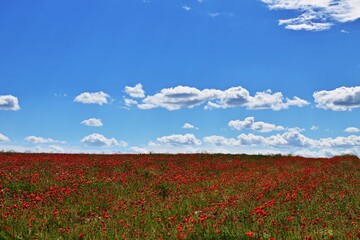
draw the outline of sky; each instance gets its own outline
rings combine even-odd
[[[48,1],[36,0],[32,1],[0,1],[0,151],[74,153],[204,153],[289,154],[316,157],[329,157],[340,154],[360,154],[360,0],[168,0]]]

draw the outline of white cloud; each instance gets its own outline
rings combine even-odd
[[[221,108],[223,109],[235,107],[246,107],[247,109],[254,110],[270,109],[276,111],[289,108],[291,106],[303,107],[309,104],[308,102],[295,96],[293,99],[284,98],[281,92],[272,93],[270,89],[263,92],[256,92],[255,96],[251,96],[247,90],[239,86],[240,87],[236,87],[230,88],[222,92],[222,94],[213,102],[208,102],[206,109],[217,108]]]
[[[356,147],[360,147],[360,136],[351,135],[351,136],[344,137],[328,138],[323,138],[319,140],[320,146],[327,147],[334,147],[345,148]]]
[[[304,147],[309,146],[313,143],[312,140],[307,138],[299,132],[295,130],[291,130],[281,135],[279,134],[267,137],[251,134],[240,134],[236,139],[232,138],[226,138],[222,136],[213,136],[205,137],[203,141],[212,145],[221,146],[223,145],[228,146],[258,146],[260,145],[270,147]]]
[[[147,154],[151,152],[148,150],[149,149],[138,147],[131,147],[131,150],[135,153],[143,154]]]
[[[313,125],[310,129],[310,130],[315,131],[317,131],[319,128],[319,126],[317,126]]]
[[[316,149],[331,148],[355,148],[360,146],[360,136],[353,135],[346,137],[326,138],[322,138],[318,140],[312,139],[305,136],[296,129],[289,129],[288,131],[282,134],[278,134],[267,137],[251,134],[242,134],[236,138],[226,138],[222,136],[212,136],[204,137],[204,142],[208,143],[215,146],[260,146],[278,148],[290,147],[301,148],[312,148]]]
[[[18,111],[20,108],[18,100],[18,98],[14,96],[10,95],[0,95],[0,110],[5,110]]]
[[[54,145],[50,145],[49,148],[49,150],[55,153],[65,153],[65,151],[62,147]]]
[[[333,25],[337,23],[342,23],[354,21],[360,18],[360,0],[286,0],[260,0],[264,3],[268,5],[269,9],[274,10],[290,10],[298,12],[298,16],[291,18],[279,20],[279,25],[284,25],[286,29],[296,30],[317,31],[321,31],[329,29]]]
[[[342,87],[329,91],[324,90],[312,93],[315,100],[317,107],[323,109],[329,109],[335,111],[346,111],[346,110],[350,111],[356,108],[360,108],[360,86],[353,87]]]
[[[304,14],[296,18],[294,18],[283,20],[279,20],[279,25],[285,25],[285,28],[291,30],[300,31],[298,30],[313,31],[322,31],[330,29],[332,25],[331,23],[321,23],[311,22],[312,18]]]
[[[143,87],[142,84],[139,83],[134,86],[135,87],[126,86],[124,90],[127,94],[134,98],[143,98],[145,97],[145,93],[142,87]]]
[[[25,138],[25,140],[32,144],[37,144],[54,143],[59,143],[64,144],[67,142],[63,141],[55,140],[50,138],[46,138],[35,136],[29,136]]]
[[[65,93],[54,93],[54,96],[57,97],[66,97],[69,96]]]
[[[236,139],[232,138],[227,138],[222,136],[212,135],[213,136],[208,136],[203,138],[203,141],[212,145],[217,146],[237,146],[242,145]]]
[[[142,100],[142,103],[138,104],[138,108],[145,110],[160,107],[169,110],[177,110],[183,108],[193,108],[202,104],[207,103],[205,109],[219,108],[223,109],[237,107],[245,107],[248,109],[271,109],[275,111],[288,108],[292,106],[304,107],[310,103],[297,97],[292,99],[284,98],[281,92],[273,93],[269,90],[262,92],[258,92],[252,97],[247,90],[240,86],[230,88],[224,91],[216,89],[208,89],[200,90],[194,87],[182,86],[178,86],[173,88],[166,88],[152,96],[148,96]]]
[[[271,145],[275,147],[289,146],[298,147],[315,147],[317,146],[317,142],[315,140],[308,138],[295,129],[293,129],[281,135],[278,135],[272,136],[268,138]]]
[[[209,16],[213,18],[214,18],[220,15],[220,13],[218,12],[209,12]]]
[[[225,17],[233,17],[234,15],[234,13],[228,12],[208,12],[208,15],[213,18],[220,17],[220,16]]]
[[[8,137],[0,133],[0,142],[9,142],[10,140]]]
[[[87,126],[95,127],[99,127],[103,126],[102,120],[100,119],[95,118],[92,118],[85,120],[80,123]]]
[[[96,92],[92,93],[86,92],[82,93],[75,98],[74,101],[74,102],[78,102],[86,104],[96,104],[100,105],[107,104],[108,102],[108,98],[110,98],[111,97],[107,94],[101,91],[100,92]]]
[[[137,101],[132,99],[124,98],[125,106],[130,107],[133,105],[137,105],[139,103]]]
[[[172,134],[174,135],[164,136],[156,139],[157,144],[162,144],[174,146],[192,146],[201,145],[201,141],[198,139],[192,134],[187,134],[183,135],[177,134]]]
[[[192,134],[183,134],[185,135],[177,134],[170,135],[157,138],[155,141],[150,141],[147,146],[143,147],[135,147],[131,148],[132,152],[139,153],[198,153],[203,152],[202,148],[202,142],[198,139]]]
[[[250,99],[248,105],[247,104],[248,109],[271,109],[277,111],[283,109],[287,109],[291,106],[303,107],[309,104],[308,102],[297,97],[295,97],[291,99],[286,98],[285,100],[281,92],[272,93],[271,90],[268,90],[264,92],[257,92],[254,97],[250,97]]]
[[[99,147],[106,146],[115,146],[126,147],[127,145],[127,143],[123,141],[119,141],[114,138],[109,139],[102,135],[97,133],[93,133],[93,134],[87,136],[82,139],[81,138],[81,142],[87,146],[95,146]]]
[[[250,98],[250,94],[247,90],[240,86],[236,87],[233,87],[228,89],[224,91],[216,90],[219,91],[215,97],[211,99],[208,100],[210,100],[214,99],[214,102],[209,101],[206,106],[205,109],[217,108],[221,108],[223,109],[241,106],[246,106],[248,103]]]
[[[268,141],[265,137],[257,135],[251,134],[251,133],[249,134],[240,134],[237,138],[237,142],[238,140],[239,145],[246,145],[244,146],[251,145],[263,145],[267,143]]]
[[[183,108],[192,108],[196,106],[200,105],[209,99],[215,98],[222,91],[211,89],[206,89],[202,91],[192,87],[182,86],[178,86],[174,88],[167,88],[163,89],[158,93],[151,96],[147,96],[144,100],[143,98],[143,103],[137,106],[141,109],[150,109],[160,107],[165,108],[168,110],[177,110]]]
[[[308,149],[301,149],[301,150],[293,152],[292,155],[296,156],[309,157],[323,158],[324,156],[325,158],[332,157],[338,155],[344,154],[346,152],[342,151],[336,151],[332,149],[322,149],[318,151],[312,151]]]
[[[187,129],[194,129],[198,130],[198,128],[189,123],[185,123],[182,128]]]
[[[360,132],[360,129],[355,127],[349,127],[344,130],[345,132],[354,133]]]
[[[190,11],[192,8],[186,5],[183,5],[182,9],[184,9],[186,11]]]
[[[273,124],[267,123],[261,121],[259,122],[255,122],[255,118],[253,117],[248,117],[243,120],[244,121],[238,120],[233,120],[228,123],[228,126],[233,128],[237,130],[241,130],[245,128],[245,129],[249,129],[260,132],[261,132],[282,131],[286,129],[282,126],[277,126]]]
[[[249,133],[251,134],[243,134],[239,135],[236,139],[234,138],[228,138],[221,136],[214,135],[210,136],[204,137],[204,142],[211,144],[209,145],[220,146],[253,146],[266,145],[268,144],[268,140],[264,137],[262,136],[256,135]]]

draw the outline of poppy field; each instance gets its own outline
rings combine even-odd
[[[161,155],[155,154],[139,155],[20,154],[16,153],[0,153],[0,239],[196,239],[360,239],[360,159],[353,156],[345,156],[315,159],[289,156],[255,156],[241,155],[197,154]]]

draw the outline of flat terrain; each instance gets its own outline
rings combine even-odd
[[[271,156],[223,155],[198,154],[194,155],[87,155],[32,154],[1,153],[0,158],[0,239],[102,239],[106,237],[110,239],[263,239],[354,239],[360,238],[360,160],[353,156],[345,156],[328,159],[310,159],[298,157]]]

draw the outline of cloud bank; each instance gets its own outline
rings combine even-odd
[[[214,146],[256,146],[260,145],[269,147],[280,148],[288,147],[309,148],[345,148],[360,147],[360,136],[351,135],[346,137],[326,138],[322,138],[318,140],[312,139],[305,136],[299,131],[296,129],[289,129],[288,131],[282,134],[278,134],[267,137],[251,134],[241,134],[236,138],[228,138],[221,136],[215,136],[217,135],[209,136],[204,138],[204,142],[208,143]]]
[[[29,136],[25,138],[26,141],[32,144],[37,144],[54,143],[59,143],[64,144],[67,142],[63,141],[55,140],[51,138],[46,138],[35,136]]]
[[[201,105],[206,104],[204,108],[207,110],[214,109],[223,109],[239,107],[244,107],[251,110],[269,109],[277,111],[294,106],[301,107],[308,105],[308,102],[295,96],[291,99],[285,98],[281,92],[272,93],[271,89],[263,92],[258,92],[253,96],[251,96],[248,90],[240,86],[230,88],[226,90],[210,89],[206,89],[200,90],[196,88],[187,86],[180,86],[182,85],[171,88],[164,88],[157,93],[146,97],[142,99],[142,103],[137,104],[137,107],[144,110],[156,108],[164,108],[171,111],[174,110],[178,110],[184,108],[193,108]]]

